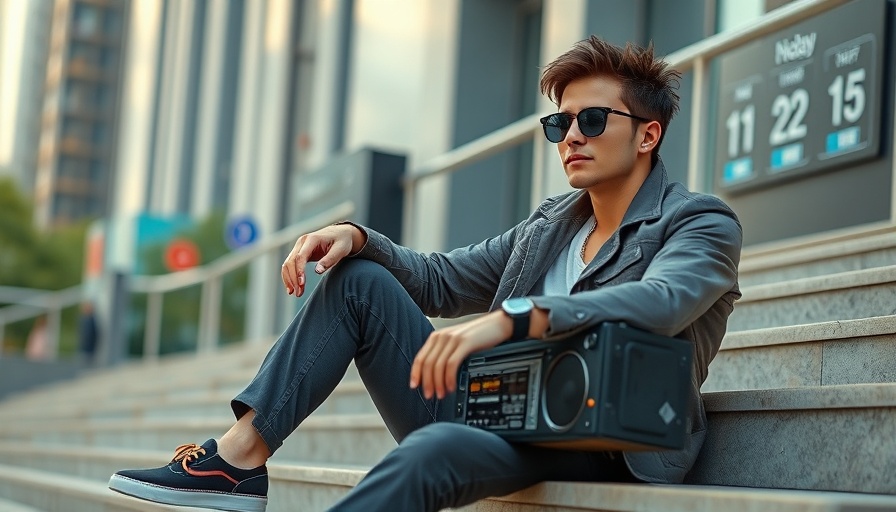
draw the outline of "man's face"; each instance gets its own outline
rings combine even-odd
[[[570,185],[577,189],[589,189],[596,186],[603,188],[615,185],[622,186],[633,169],[638,152],[637,143],[641,129],[633,132],[631,119],[620,115],[608,114],[605,129],[601,135],[589,138],[582,134],[577,121],[573,120],[570,128],[565,138],[556,145]],[[616,79],[601,76],[578,79],[572,82],[564,89],[558,111],[575,115],[585,108],[592,107],[607,107],[624,112],[631,113],[630,109],[620,100],[621,85]]]

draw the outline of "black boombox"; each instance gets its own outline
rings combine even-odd
[[[578,450],[642,450],[681,449],[684,444],[692,372],[693,344],[687,341],[653,334],[619,323],[602,323],[596,329],[556,341],[531,340],[505,344],[470,356],[459,369],[454,421],[494,432],[511,441]]]

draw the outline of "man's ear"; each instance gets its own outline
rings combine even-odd
[[[662,128],[659,122],[655,121],[650,121],[644,125],[644,130],[637,150],[641,153],[651,153],[653,150],[659,142],[662,132]]]

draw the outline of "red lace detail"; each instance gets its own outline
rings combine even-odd
[[[204,455],[207,451],[200,446],[195,444],[187,444],[179,446],[175,451],[175,455],[171,462],[176,462],[180,461],[184,470],[189,474],[195,476],[222,476],[235,485],[237,485],[239,482],[224,472],[219,470],[205,471],[191,469],[187,464],[197,459],[199,455]]]

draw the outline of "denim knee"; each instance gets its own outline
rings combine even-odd
[[[403,459],[406,464],[411,467],[418,463],[431,465],[433,460],[449,461],[458,454],[460,445],[465,444],[465,438],[480,433],[472,431],[471,427],[455,423],[440,421],[422,427],[409,434],[401,443],[395,451],[395,455]]]
[[[403,290],[398,282],[387,269],[378,263],[369,260],[361,259],[345,258],[325,273],[319,286],[328,288],[335,287],[356,290],[371,290],[371,286],[384,286],[388,287],[395,286]]]

